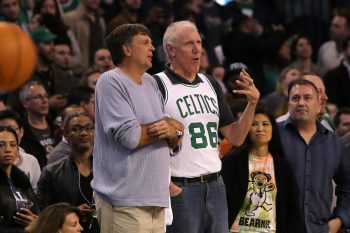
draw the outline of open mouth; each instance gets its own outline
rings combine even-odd
[[[306,113],[308,111],[304,109],[298,109],[297,112],[300,113]]]

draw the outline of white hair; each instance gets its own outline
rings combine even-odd
[[[189,21],[176,21],[178,22],[174,22],[169,25],[166,30],[163,37],[163,48],[166,55],[169,60],[169,56],[168,53],[166,49],[166,45],[168,44],[172,45],[175,43],[179,33],[185,29],[191,29],[197,32],[198,32],[198,30],[196,26],[193,22]]]
[[[24,101],[31,97],[31,92],[30,88],[33,86],[35,86],[39,85],[44,87],[42,83],[38,81],[31,81],[25,84],[25,85],[21,87],[19,94],[20,101],[23,103],[24,103]]]

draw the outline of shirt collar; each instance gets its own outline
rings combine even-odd
[[[167,64],[165,67],[165,73],[168,77],[172,84],[176,85],[177,84],[182,84],[195,85],[203,82],[201,78],[196,73],[196,77],[194,81],[192,82],[190,82],[181,76],[176,73],[170,68],[170,64]]]
[[[317,132],[319,132],[323,134],[327,134],[329,131],[328,129],[323,126],[320,122],[320,120],[317,120],[316,122]],[[286,128],[291,127],[296,129],[296,126],[294,121],[292,120],[290,116],[287,118],[288,119],[284,121],[283,126]]]
[[[72,156],[71,152],[68,158],[69,164],[70,164],[77,169],[78,169],[78,168],[75,162],[73,155]],[[89,158],[89,159],[91,162],[91,169],[93,165],[92,166],[93,162],[93,154],[92,152]]]

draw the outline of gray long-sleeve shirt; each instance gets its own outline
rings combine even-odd
[[[93,188],[101,198],[115,206],[154,206],[167,207],[169,195],[168,185],[169,165],[170,160],[169,153],[169,149],[165,140],[141,147],[137,147],[141,134],[141,125],[151,123],[164,117],[162,98],[156,83],[152,76],[145,73],[142,77],[142,85],[137,84],[121,70],[117,68],[114,70],[104,73],[99,80],[96,87],[96,111],[93,171],[94,177],[92,184]]]

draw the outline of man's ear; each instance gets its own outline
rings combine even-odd
[[[122,48],[124,55],[128,57],[131,56],[131,50],[129,46],[125,44],[121,46],[123,47]]]
[[[317,110],[317,114],[320,114],[321,112],[321,100],[318,101]]]
[[[25,101],[21,102],[22,106],[26,109],[28,108],[28,100],[23,100]]]
[[[19,138],[22,138],[24,134],[24,130],[23,127],[20,127],[18,131],[20,132],[18,134]]]
[[[165,48],[169,57],[175,57],[176,53],[175,54],[175,49],[172,45],[168,44],[166,44]]]
[[[69,139],[68,135],[69,133],[67,131],[63,130],[63,132],[62,132],[64,137],[67,141],[69,144]]]

